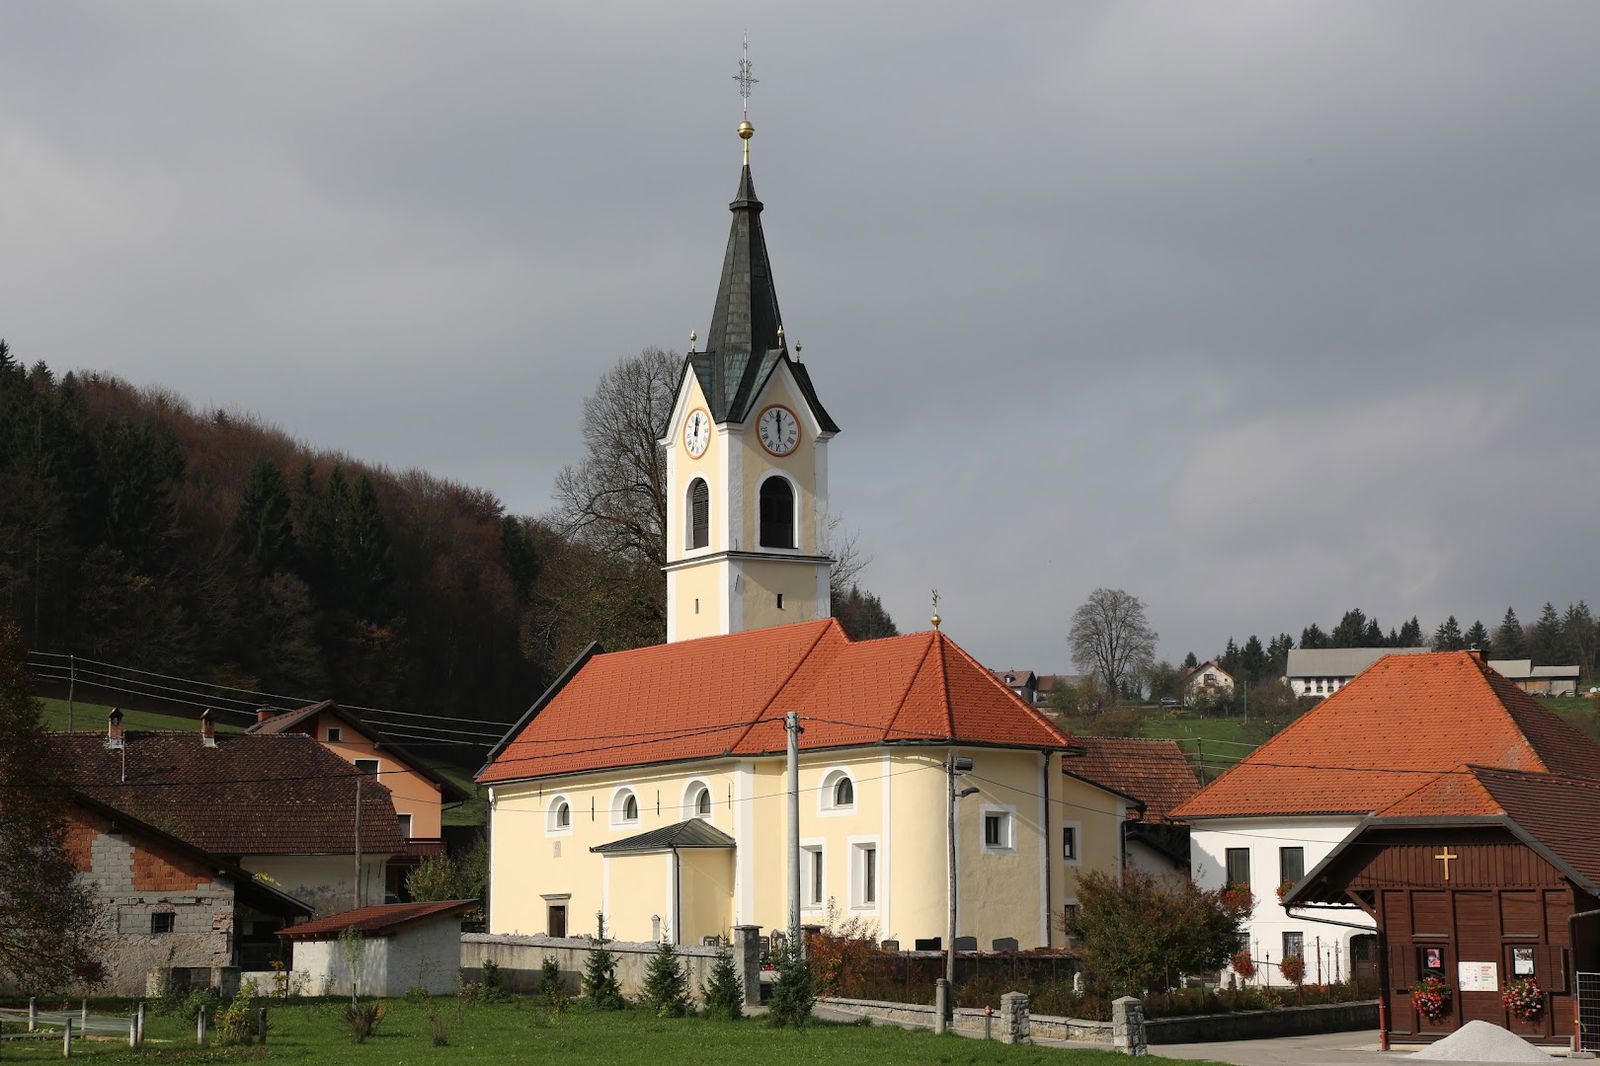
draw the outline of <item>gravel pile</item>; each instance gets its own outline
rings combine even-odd
[[[1550,1063],[1558,1060],[1505,1028],[1481,1020],[1473,1020],[1468,1022],[1454,1033],[1409,1056],[1418,1059],[1442,1061],[1486,1063]]]

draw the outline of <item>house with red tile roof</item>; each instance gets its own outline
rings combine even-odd
[[[1373,931],[1317,923],[1310,916],[1285,912],[1278,891],[1300,881],[1306,871],[1324,860],[1367,818],[1463,763],[1530,773],[1600,777],[1600,746],[1490,668],[1477,652],[1401,653],[1381,658],[1171,813],[1192,825],[1193,876],[1203,888],[1241,882],[1252,889],[1257,899],[1248,934],[1255,961],[1269,980],[1276,977],[1275,964],[1288,953],[1305,957],[1308,972],[1378,974],[1376,927],[1353,905],[1324,916]]]
[[[263,706],[257,713],[257,721],[245,731],[250,734],[267,735],[298,733],[310,736],[351,765],[377,777],[390,792],[406,847],[391,859],[386,870],[387,894],[401,897],[406,876],[426,857],[445,853],[441,818],[445,807],[468,799],[466,791],[357,714],[352,708],[327,700],[278,714]]]
[[[1200,782],[1178,743],[1174,740],[1075,736],[1075,750],[1061,760],[1062,773],[1128,798],[1130,802],[1120,827],[1122,861],[1158,876],[1189,871],[1189,826],[1172,818],[1171,811],[1200,790]]]
[[[953,754],[972,758],[975,768],[959,782],[975,793],[957,801],[959,936],[984,945],[1010,937],[1029,947],[1062,943],[1054,922],[1084,850],[1057,847],[1067,823],[1094,822],[1098,861],[1114,868],[1118,825],[1132,800],[1061,773],[1059,757],[1070,739],[940,631],[853,642],[832,618],[625,651],[585,654],[515,725],[477,777],[490,791],[491,877],[489,932],[557,935],[586,931],[598,911],[618,939],[696,941],[748,924],[783,928],[787,904],[785,713],[799,715],[803,921],[821,921],[829,905],[902,942],[944,943],[947,921],[946,760]]]
[[[125,731],[115,711],[105,733],[51,733],[64,786],[176,838],[311,906],[319,914],[383,900],[385,864],[405,847],[390,794],[380,779],[357,769],[305,734],[259,735],[215,732],[205,718],[197,731]],[[269,940],[277,925],[261,933]]]
[[[1285,904],[1310,914],[1326,906],[1355,907],[1377,925],[1387,949],[1379,964],[1382,1037],[1387,1041],[1431,1042],[1476,1019],[1504,1027],[1531,1041],[1565,1044],[1573,1034],[1576,973],[1600,970],[1600,820],[1600,779],[1549,772],[1462,765],[1436,775],[1369,816],[1286,896]],[[1425,977],[1439,978],[1450,990],[1441,1011],[1422,1013],[1411,1000],[1410,987]],[[1512,1012],[1502,993],[1517,982],[1532,982],[1534,1011]]]

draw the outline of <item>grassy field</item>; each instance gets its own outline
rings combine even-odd
[[[75,701],[70,714],[65,700],[41,699],[44,708],[42,717],[46,728],[52,730],[101,730],[105,728],[106,718],[112,708],[108,706]],[[165,730],[198,731],[199,727],[196,718],[161,714],[147,711],[124,709],[124,728],[131,730]],[[250,723],[244,716],[225,713],[214,714],[217,731],[222,732],[242,732]]]
[[[74,1058],[94,1063],[217,1062],[270,1060],[387,1066],[417,1063],[447,1066],[532,1061],[544,1066],[570,1066],[648,1061],[654,1066],[736,1066],[871,1061],[877,1066],[925,1066],[929,1064],[1052,1064],[1056,1066],[1112,1066],[1126,1059],[1116,1052],[1007,1045],[895,1028],[814,1023],[801,1032],[769,1028],[756,1018],[732,1024],[704,1019],[661,1019],[640,1010],[597,1014],[575,1008],[559,1014],[524,1003],[464,1006],[452,997],[421,1004],[392,999],[375,1036],[356,1046],[340,1022],[341,1002],[324,1001],[271,1008],[267,1046],[199,1049],[194,1044],[192,1022],[170,1016],[149,1018],[146,1047],[138,1053],[112,1040],[75,1041]],[[4,1057],[9,1062],[61,1061],[60,1040],[6,1042]],[[448,1044],[433,1046],[429,1010],[443,1019]]]

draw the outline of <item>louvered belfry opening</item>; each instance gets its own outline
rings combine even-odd
[[[709,487],[704,479],[696,478],[691,484],[688,495],[689,529],[689,540],[688,547],[692,549],[705,548],[709,542]]]

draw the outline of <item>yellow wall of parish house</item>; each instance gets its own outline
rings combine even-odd
[[[742,761],[719,760],[649,771],[620,771],[496,788],[491,821],[491,933],[544,933],[546,895],[568,895],[569,929],[586,932],[596,911],[606,906],[612,936],[627,940],[649,939],[652,914],[672,922],[671,888],[665,872],[636,874],[638,857],[611,859],[611,873],[589,847],[684,821],[685,786],[692,780],[709,785],[714,799],[711,823],[738,840],[735,849],[682,852],[680,941],[690,943],[744,922],[781,930],[787,923],[788,877],[786,776],[781,756]],[[824,923],[831,899],[836,922],[855,918],[868,934],[910,945],[916,938],[945,937],[947,915],[946,783],[943,764],[948,748],[875,748],[802,754],[799,834],[803,845],[823,851],[823,902],[810,904],[809,866],[802,864],[802,922]],[[961,915],[958,935],[976,937],[984,949],[996,938],[1015,937],[1023,949],[1062,942],[1055,925],[1077,871],[1095,865],[1116,869],[1118,804],[1103,791],[1064,778],[1052,756],[1048,836],[1041,811],[1045,759],[1036,751],[957,749],[977,765],[958,785],[980,789],[957,804]],[[1009,849],[984,850],[984,809],[1003,810],[1012,821]],[[628,826],[613,825],[608,811],[621,784],[633,786],[640,801],[640,820]],[[877,848],[877,899],[861,899],[860,849],[863,844]],[[1062,821],[1080,822],[1080,864],[1070,867],[1059,857]],[[849,810],[829,809],[832,779],[840,771],[850,775],[856,800]],[[572,804],[573,825],[565,834],[547,828],[550,805],[559,794]],[[1044,892],[1045,862],[1051,863],[1049,897]]]
[[[673,869],[672,856],[668,851],[629,854],[614,854],[602,858],[602,875],[607,881],[605,888],[607,933],[616,940],[650,941],[659,921],[663,936],[670,936],[672,920],[668,903]],[[580,912],[581,923],[575,931],[582,932],[595,925],[594,912]]]
[[[730,849],[689,849],[678,851],[680,887],[679,943],[700,944],[705,936],[730,936],[733,923],[732,905],[734,887],[734,851]]]
[[[318,714],[313,727],[314,737],[328,749],[353,764],[358,759],[376,759],[379,764],[379,780],[391,793],[396,814],[412,814],[410,837],[417,838],[438,838],[442,835],[441,822],[442,799],[439,787],[407,764],[396,760],[388,750],[379,747],[371,739],[332,714]],[[341,741],[327,740],[329,727],[341,730]]]

